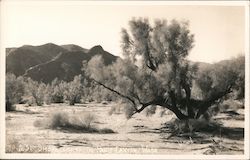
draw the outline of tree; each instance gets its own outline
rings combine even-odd
[[[76,102],[80,102],[81,97],[83,90],[82,81],[83,79],[81,75],[79,75],[74,77],[73,81],[69,82],[70,83],[65,83],[66,87],[65,88],[64,94],[65,96],[65,100],[68,100],[70,105],[74,105]]]
[[[138,18],[140,19],[133,19],[129,22],[130,30],[130,34],[127,29],[122,29],[122,39],[121,46],[123,51],[124,59],[118,59],[116,63],[105,67],[102,56],[97,56],[91,59],[88,63],[85,72],[93,81],[126,100],[129,110],[130,116],[142,112],[146,107],[157,105],[161,106],[170,110],[180,119],[198,118],[205,113],[210,106],[217,101],[230,92],[235,83],[234,80],[238,78],[236,74],[231,74],[231,70],[223,70],[223,67],[217,66],[221,69],[214,71],[214,76],[211,83],[209,78],[201,79],[204,77],[196,78],[198,69],[196,65],[191,65],[187,58],[189,51],[193,48],[194,35],[190,33],[187,22],[180,22],[173,20],[169,23],[164,20],[157,20],[152,27],[147,19]],[[202,100],[191,97],[191,93],[194,81],[198,80],[198,86],[203,93]],[[208,89],[210,94],[204,94]],[[226,75],[221,73],[225,71]],[[219,86],[223,84],[223,87]]]
[[[51,104],[52,100],[52,97],[53,89],[50,84],[47,84],[45,89],[44,92],[44,101],[47,105]]]
[[[31,102],[29,103],[33,104],[34,103],[39,106],[42,106],[44,103],[45,92],[46,86],[45,84],[41,82],[41,83],[36,82],[38,81],[33,81],[33,80],[29,78],[27,81],[25,89],[26,89],[26,93],[27,95],[32,97]]]
[[[7,75],[6,73],[6,111],[10,111],[14,110],[14,106],[12,105],[20,103],[22,101],[22,97],[24,94],[24,85],[23,81],[24,81],[23,77],[17,77],[13,74],[8,73]]]
[[[58,80],[58,78],[55,78],[51,83],[51,102],[56,103],[63,103],[64,101],[64,93],[65,87],[64,83]]]

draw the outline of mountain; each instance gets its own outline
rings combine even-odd
[[[105,64],[107,65],[112,63],[118,58],[108,52],[107,52],[99,45],[95,46],[88,50],[76,45],[71,44],[67,45],[62,45],[60,46],[50,43],[44,45],[38,46],[34,46],[26,45],[19,48],[6,49],[6,72],[11,72],[18,76],[21,75],[32,78],[32,79],[37,81],[41,81],[45,83],[49,83],[50,82],[57,77],[60,80],[69,81],[73,79],[75,75],[81,74],[82,61],[84,60],[89,61],[93,56],[98,55],[102,55]]]
[[[17,76],[23,75],[27,69],[33,66],[44,63],[52,59],[58,55],[58,54],[63,52],[67,52],[67,50],[57,45],[50,43],[39,46],[37,46],[25,45],[21,47],[17,48],[6,49],[6,72],[11,72],[15,74]]]
[[[83,48],[77,45],[72,44],[68,44],[66,45],[62,45],[60,46],[70,52],[77,51],[82,51],[86,53],[87,51],[88,53],[88,49]]]

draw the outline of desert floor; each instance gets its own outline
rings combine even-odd
[[[216,120],[221,122],[227,130],[219,134],[213,134],[195,133],[193,137],[186,138],[180,137],[173,137],[169,138],[170,133],[165,130],[164,123],[175,117],[169,112],[160,117],[160,110],[158,107],[156,114],[149,116],[142,114],[135,115],[130,119],[126,119],[124,114],[115,114],[109,115],[110,108],[118,104],[115,103],[102,104],[100,103],[90,103],[88,104],[78,104],[74,106],[69,106],[65,104],[52,104],[48,106],[37,106],[27,107],[22,104],[17,106],[16,111],[6,113],[6,151],[10,152],[60,153],[79,153],[83,154],[88,153],[92,154],[106,153],[125,154],[123,153],[136,154],[223,154],[244,154],[244,109],[237,110],[238,115],[231,115],[227,113],[220,114],[215,117]],[[98,128],[109,128],[116,132],[114,133],[103,134],[97,133],[82,133],[59,130],[55,130],[38,127],[35,127],[34,122],[38,120],[42,121],[47,118],[53,113],[63,111],[73,115],[82,112],[89,112],[95,115],[95,119],[91,126]]]

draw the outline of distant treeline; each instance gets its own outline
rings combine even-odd
[[[98,102],[105,101],[114,101],[117,97],[112,93],[102,87],[91,82],[86,79],[81,75],[75,76],[73,80],[69,82],[62,81],[55,78],[51,83],[47,84],[40,82],[35,81],[30,78],[20,76],[16,77],[14,74],[8,73],[6,75],[6,111],[10,111],[14,109],[14,104],[18,104],[23,103],[30,105],[28,106],[35,105],[41,106],[44,105],[48,105],[52,103],[68,103],[69,105],[73,105],[76,103],[82,103],[87,101],[89,102],[94,101]]]

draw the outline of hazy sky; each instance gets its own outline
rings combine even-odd
[[[100,45],[106,50],[116,55],[121,54],[120,45],[120,32],[122,27],[127,28],[129,20],[133,17],[147,17],[152,21],[157,18],[163,18],[169,20],[174,18],[178,20],[189,20],[191,32],[195,34],[195,46],[192,50],[189,57],[191,60],[198,61],[213,62],[233,57],[239,54],[244,54],[245,15],[243,6],[203,6],[149,5],[133,5],[132,1],[130,5],[90,5],[83,2],[82,5],[70,3],[70,1],[64,2],[57,1],[49,2],[17,2],[13,1],[2,5],[2,17],[4,44],[8,47],[19,47],[26,44],[39,45],[50,42],[57,44],[76,44],[88,49],[96,45]]]

